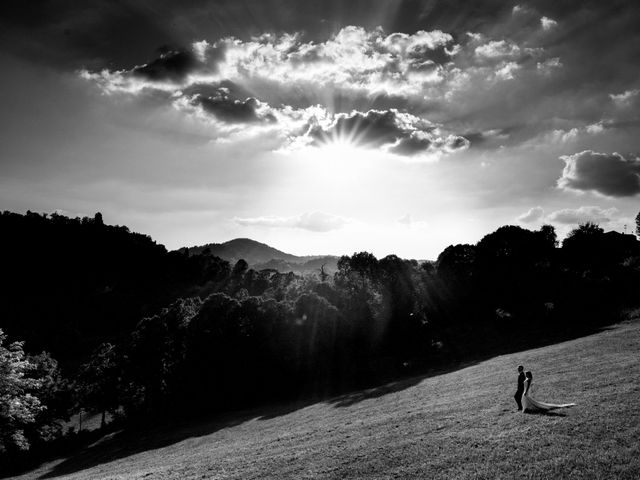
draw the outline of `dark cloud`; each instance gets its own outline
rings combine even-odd
[[[426,151],[432,145],[432,141],[427,138],[421,138],[414,135],[409,137],[400,139],[397,144],[393,145],[389,150],[391,153],[410,156],[420,152]]]
[[[366,113],[356,112],[349,114],[338,114],[331,125],[327,126],[314,125],[308,131],[307,136],[312,139],[312,145],[320,145],[337,141],[343,141],[370,148],[385,147],[389,152],[399,155],[410,156],[428,153],[449,153],[467,148],[470,143],[465,138],[454,135],[442,136],[437,127],[422,119],[410,114],[391,109],[386,111],[370,110]]]
[[[445,138],[430,136],[420,132],[413,132],[410,136],[399,139],[396,144],[390,147],[389,151],[394,154],[410,156],[417,155],[430,151],[437,151],[451,153],[460,150],[466,149],[470,144],[469,140],[463,137],[455,135],[450,135]]]
[[[457,150],[463,149],[469,146],[469,142],[465,137],[451,135],[445,140],[444,145],[447,149],[452,151]]]
[[[640,159],[636,157],[628,159],[617,153],[601,153],[588,150],[571,155],[563,156],[560,158],[566,163],[561,177],[558,181],[558,185],[562,188],[585,191],[593,191],[610,197],[623,197],[636,195],[640,193]]]
[[[156,5],[130,0],[115,1],[87,0],[80,2],[69,0],[36,0],[27,2],[19,0],[8,0],[0,5],[0,26],[4,39],[3,49],[36,63],[41,63],[65,70],[86,67],[99,69],[111,66],[128,69],[133,67],[161,44],[187,45],[191,37],[176,25],[175,9],[169,8],[166,1],[159,1]]]
[[[211,83],[196,83],[180,88],[183,94],[188,97],[200,96],[203,97],[216,97],[222,95],[228,96],[236,99],[252,97],[250,90],[234,82],[227,80]]]
[[[507,128],[494,129],[478,132],[469,132],[463,133],[463,137],[469,141],[473,149],[491,149],[504,144],[509,140],[511,133],[515,131],[517,127],[509,127]]]
[[[212,96],[202,96],[198,95],[192,98],[192,104],[198,105],[202,106],[203,110],[221,120],[230,123],[249,123],[265,121],[274,122],[276,117],[269,113],[259,113],[259,101],[251,97],[241,101],[241,100],[231,98],[227,89],[221,87],[216,94]]]
[[[362,145],[376,147],[391,143],[410,134],[399,124],[396,111],[391,110],[385,111],[370,110],[366,113],[354,112],[350,115],[344,114],[338,115],[332,125],[327,128],[316,126],[309,131],[309,136],[317,144],[327,143],[339,139],[349,139]]]
[[[168,80],[177,82],[185,78],[187,74],[196,69],[199,63],[192,52],[185,50],[172,50],[165,47],[160,49],[160,56],[152,61],[142,66],[134,68],[132,72],[135,75],[153,81],[163,81]]]

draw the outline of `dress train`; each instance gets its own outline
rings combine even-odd
[[[522,397],[522,404],[523,408],[522,411],[526,412],[547,411],[564,408],[568,408],[576,405],[575,403],[557,404],[548,403],[536,400],[531,395],[531,382],[527,379],[525,382],[525,391]]]

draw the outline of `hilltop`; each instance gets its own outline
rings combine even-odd
[[[298,273],[306,273],[317,272],[324,264],[326,273],[334,273],[337,269],[337,262],[340,257],[329,255],[320,255],[298,256],[284,252],[268,245],[248,238],[238,238],[222,243],[214,243],[186,248],[190,255],[199,254],[208,249],[212,255],[219,257],[233,264],[242,259],[246,261],[250,267],[257,270],[266,269],[273,269],[282,272],[292,271]]]
[[[207,478],[230,479],[267,478],[440,478],[638,478],[640,474],[640,413],[636,407],[640,374],[637,352],[640,348],[640,323],[638,319],[613,326],[591,336],[545,347],[496,357],[451,371],[412,378],[310,404],[287,404],[169,428],[159,427],[136,435],[112,434],[74,457],[50,463],[18,478],[27,479],[60,477],[80,480],[125,478],[184,479]],[[551,415],[531,415],[516,413],[512,397],[518,363],[534,371],[535,397],[552,401],[575,401],[576,408]]]

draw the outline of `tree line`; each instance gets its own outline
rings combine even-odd
[[[545,225],[535,232],[515,226],[503,226],[476,243],[448,246],[434,262],[417,262],[392,255],[379,259],[365,251],[341,257],[336,275],[297,275],[270,270],[253,271],[243,259],[233,265],[204,251],[196,255],[168,251],[148,238],[122,227],[105,225],[101,217],[71,219],[60,215],[3,213],[0,218],[3,234],[0,252],[7,266],[1,287],[2,316],[0,346],[0,451],[17,452],[64,435],[63,420],[80,409],[102,413],[103,423],[109,414],[128,424],[222,411],[270,401],[321,397],[472,358],[510,351],[584,333],[617,320],[620,310],[636,306],[640,278],[640,243],[632,236],[606,231],[591,222],[578,226],[559,246],[553,226]]]

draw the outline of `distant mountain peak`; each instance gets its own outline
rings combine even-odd
[[[317,270],[321,267],[316,264],[320,261],[326,262],[328,271],[335,271],[338,257],[329,255],[298,256],[284,252],[268,245],[249,238],[237,238],[221,243],[214,243],[188,248],[189,254],[198,254],[208,248],[212,255],[222,258],[233,264],[242,258],[254,269],[273,268],[282,271],[308,272]]]

